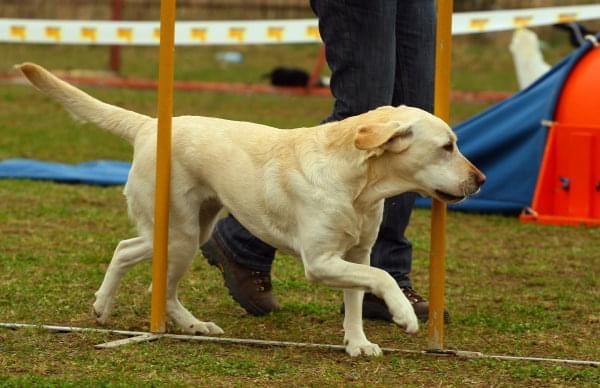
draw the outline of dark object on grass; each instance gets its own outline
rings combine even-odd
[[[310,75],[305,71],[301,69],[293,68],[280,67],[276,67],[272,72],[264,75],[263,78],[269,78],[272,85],[277,86],[300,86],[304,87],[308,86]]]

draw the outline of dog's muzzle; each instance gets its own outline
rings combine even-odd
[[[465,196],[458,196],[439,190],[435,190],[435,197],[444,202],[451,203],[457,203],[465,199],[467,197]]]
[[[435,195],[438,199],[448,203],[457,203],[467,198],[468,196],[476,194],[480,191],[481,186],[485,183],[486,177],[483,173],[479,172],[474,172],[471,176],[470,184],[465,185],[462,189],[462,195],[456,195],[440,190],[435,189]]]

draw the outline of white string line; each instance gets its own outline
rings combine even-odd
[[[139,331],[133,331],[65,326],[43,325],[16,323],[0,323],[0,327],[9,329],[32,328],[42,329],[54,332],[86,332],[112,334],[134,337],[128,341],[124,340],[112,341],[106,344],[120,342],[115,345],[104,346],[100,345],[97,347],[114,347],[125,343],[148,341],[164,338],[187,341],[265,346],[308,348],[345,351],[345,347],[341,345],[268,340],[249,339],[172,334],[156,334]],[[488,355],[480,352],[457,350],[446,350],[438,352],[431,352],[424,350],[411,350],[392,348],[381,348],[384,352],[466,358],[474,359],[481,358],[514,361],[524,361],[558,363],[585,366],[600,367],[600,361],[595,361],[571,359],[565,359],[538,357],[531,357],[500,355]]]

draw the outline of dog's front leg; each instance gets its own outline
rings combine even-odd
[[[378,356],[382,354],[380,347],[376,344],[369,341],[366,336],[363,329],[362,312],[362,307],[364,291],[358,290],[344,289],[344,299],[345,313],[343,326],[344,328],[344,344],[346,352],[353,357],[363,354],[370,356]]]
[[[345,313],[343,326],[344,328],[344,344],[347,353],[353,357],[361,354],[379,356],[382,352],[379,346],[369,341],[364,332],[363,326],[362,311],[364,291],[353,289],[344,289],[344,301]],[[369,265],[369,256],[370,250],[357,247],[348,252],[345,259],[358,264]]]
[[[383,299],[388,307],[395,323],[405,328],[408,333],[415,333],[418,329],[418,322],[412,306],[395,281],[386,271],[366,265],[354,263],[343,260],[341,253],[326,253],[310,256],[302,255],[307,279],[313,282],[333,287],[358,291],[365,291],[370,292]],[[363,313],[357,309],[357,294],[350,294],[350,301],[353,306],[347,306],[354,310],[350,313],[353,318],[348,318],[350,323],[356,322],[356,313]]]

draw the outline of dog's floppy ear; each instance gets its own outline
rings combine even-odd
[[[380,148],[382,151],[401,152],[407,148],[411,144],[413,137],[413,132],[410,124],[403,123],[396,121],[391,121],[386,123],[382,123],[363,125],[358,128],[355,140],[355,147],[361,150],[373,150]]]

